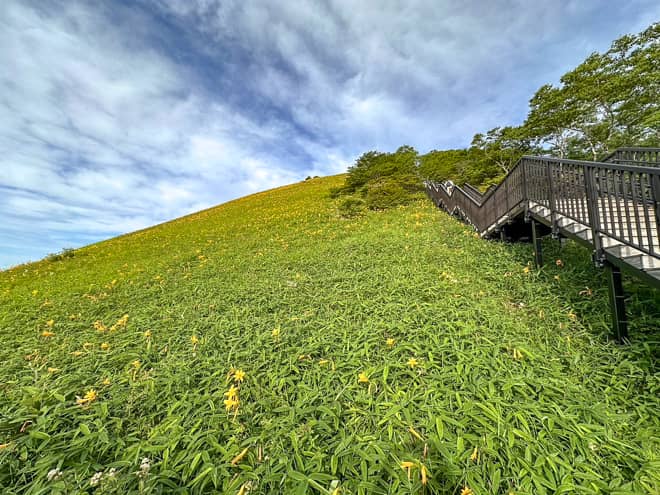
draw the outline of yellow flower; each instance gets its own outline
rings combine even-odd
[[[460,494],[461,495],[474,495],[474,493],[469,487],[465,486],[462,490]]]
[[[35,296],[38,294],[38,290],[34,289],[33,291],[32,289],[32,295]]]
[[[141,363],[140,361],[136,359],[137,360],[132,361],[131,364],[132,367],[137,370],[138,369],[141,367]]]
[[[90,342],[87,342],[83,343],[83,348],[87,350],[88,349],[94,346],[94,344]]]
[[[474,462],[476,462],[478,459],[478,449],[479,448],[475,447],[470,457],[470,460]]]
[[[392,347],[395,345],[395,339],[391,338],[388,338],[386,341],[386,345],[391,348]]]
[[[146,330],[143,335],[144,335],[145,338],[149,338],[153,335],[152,334],[151,330]]]
[[[86,392],[84,397],[82,398],[78,397],[76,401],[77,405],[89,405],[89,404],[97,399],[97,395],[95,390],[94,389],[90,389],[90,390]]]
[[[422,436],[411,426],[407,429],[409,429],[409,432],[419,440],[422,441],[424,440]]]
[[[100,345],[100,346],[102,350],[109,350],[110,346],[107,342],[105,342]]]
[[[553,278],[554,278],[554,280],[558,281],[560,280],[560,276],[559,275],[555,275]]]
[[[227,398],[229,399],[224,400],[225,407],[227,412],[234,410],[235,411],[238,409],[239,405],[239,401],[236,399]]]
[[[55,322],[54,321],[53,319],[46,321],[46,325],[51,328],[53,327]]]
[[[358,382],[361,383],[369,383],[369,379],[367,375],[363,372],[362,371],[359,375]]]
[[[527,274],[531,271],[530,267],[529,266],[525,266],[523,270],[524,273]]]
[[[239,390],[235,385],[231,385],[230,389],[226,392],[224,394],[227,398],[233,400],[237,400],[238,398],[238,390]]]
[[[102,382],[102,383],[104,386],[108,386],[111,385],[111,382],[109,378],[105,378]]]
[[[279,326],[275,328],[274,328],[271,333],[273,338],[277,338],[279,337],[281,332],[281,328]]]
[[[415,463],[408,461],[402,461],[400,465],[403,470],[404,468],[407,472],[408,479],[410,480],[411,476],[411,469],[415,467]]]
[[[84,354],[82,351],[73,351],[71,354],[76,357],[80,356]]]
[[[244,458],[250,448],[247,447],[231,460],[231,466],[235,466]]]
[[[419,363],[417,359],[413,358],[410,358],[407,362],[407,363],[411,368],[415,368]]]
[[[427,483],[427,476],[428,474],[427,469],[424,465],[420,463],[420,469],[421,481],[422,485],[426,485]]]
[[[96,330],[100,332],[103,332],[107,330],[107,327],[99,320],[98,320],[94,322],[93,325]]]
[[[191,343],[195,346],[199,343],[199,339],[196,335],[192,335],[191,338]]]
[[[52,367],[48,367],[47,370],[47,372],[53,374],[58,372],[59,370],[59,368]]]
[[[237,382],[242,382],[246,376],[246,373],[243,371],[239,369],[237,369],[234,374],[234,380]]]
[[[56,334],[55,333],[51,331],[46,330],[41,333],[42,337],[47,337],[45,338],[52,337]]]

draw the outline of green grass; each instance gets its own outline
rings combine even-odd
[[[629,284],[632,344],[622,347],[607,340],[609,317],[604,277],[589,263],[589,253],[573,244],[546,243],[547,267],[526,272],[532,247],[483,241],[427,201],[351,219],[342,219],[327,192],[344,180],[339,176],[312,180],[248,197],[146,230],[76,250],[73,257],[21,266],[0,274],[0,480],[3,493],[280,493],[429,493],[458,494],[467,486],[476,494],[571,493],[596,494],[658,493],[660,489],[660,388],[656,365],[660,320],[658,295],[642,286]],[[227,412],[224,402],[231,367],[244,371],[237,412]],[[89,405],[75,402],[93,388],[97,396]],[[137,475],[143,458],[149,458],[148,474]],[[96,472],[104,472],[99,486],[89,486]],[[48,471],[59,469],[62,477],[48,481]],[[427,485],[421,484],[421,466],[428,470]],[[410,477],[400,463],[413,462]],[[360,372],[368,376],[369,383],[358,383]],[[231,461],[247,448],[242,460]],[[107,330],[93,328],[98,320]]]

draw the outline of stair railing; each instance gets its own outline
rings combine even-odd
[[[535,203],[548,209],[551,216],[551,227],[556,233],[560,227],[558,220],[560,216],[571,219],[592,229],[592,244],[600,260],[603,255],[603,237],[609,237],[649,255],[660,257],[658,234],[660,230],[660,168],[609,162],[594,162],[543,157],[523,156],[499,185],[482,196],[473,186],[462,187],[449,183],[427,182],[427,191],[437,204],[465,219],[483,236],[491,235],[500,224],[509,220]]]

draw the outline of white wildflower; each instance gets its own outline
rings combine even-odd
[[[47,474],[47,479],[49,482],[54,481],[60,479],[63,473],[59,468],[55,468],[57,469],[51,469]]]
[[[103,476],[103,472],[101,471],[95,473],[90,480],[90,485],[93,486],[97,486],[101,481]]]
[[[117,470],[115,468],[111,468],[107,474],[106,475],[107,478],[113,479],[115,478],[117,474]]]
[[[140,466],[140,470],[135,473],[138,477],[143,478],[148,477],[151,466],[151,462],[150,459],[146,457],[142,459]]]

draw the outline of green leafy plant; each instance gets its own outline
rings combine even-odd
[[[657,294],[632,283],[628,285],[632,344],[623,347],[610,342],[606,281],[582,248],[545,241],[546,258],[563,260],[538,271],[530,269],[532,247],[484,241],[423,198],[352,222],[340,219],[328,190],[344,183],[345,175],[302,182],[237,200],[148,229],[78,249],[66,263],[36,262],[0,274],[0,493],[200,493],[437,494],[456,495],[468,488],[474,493],[575,493],[588,494],[657,493],[660,409],[657,351],[660,305]]]

